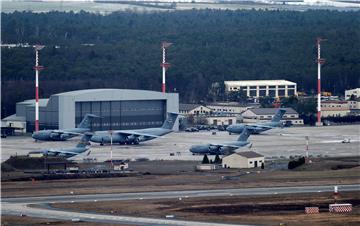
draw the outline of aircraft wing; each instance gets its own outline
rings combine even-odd
[[[265,129],[269,129],[276,128],[272,126],[260,125],[246,125],[247,129],[250,130],[254,130]]]
[[[60,130],[53,130],[52,133],[63,134],[78,135],[83,135],[80,133],[72,132]]]
[[[133,131],[115,131],[113,132],[121,135],[127,135],[125,136],[133,135],[138,137],[139,136],[150,137],[157,138],[161,136],[153,135],[154,134],[141,133]]]
[[[48,150],[48,152],[57,153],[64,154],[68,154],[77,155],[80,153],[68,151],[58,150]]]
[[[211,146],[224,147],[239,148],[242,146],[238,146],[229,144],[210,144]]]

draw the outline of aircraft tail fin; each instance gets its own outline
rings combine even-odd
[[[91,124],[93,118],[95,118],[99,117],[93,114],[86,114],[83,119],[78,126],[78,128],[90,128]]]
[[[271,121],[274,122],[279,122],[282,118],[283,116],[286,112],[286,110],[281,108],[279,108],[274,116]]]
[[[167,115],[167,117],[161,128],[166,129],[168,129],[172,130],[175,123],[179,114],[178,113],[174,113],[168,112]]]
[[[250,132],[247,128],[246,125],[242,132],[239,136],[237,140],[238,141],[247,141],[248,137],[250,136]]]
[[[90,144],[89,143],[89,142],[93,134],[91,133],[84,133],[84,134],[81,138],[81,140],[77,145],[76,147],[85,147]]]

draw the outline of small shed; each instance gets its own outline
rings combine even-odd
[[[223,168],[252,168],[261,167],[264,163],[265,161],[264,156],[253,151],[248,151],[244,152],[241,152],[232,154],[222,158],[222,164]]]

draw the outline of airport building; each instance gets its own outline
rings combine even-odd
[[[252,108],[254,109],[249,109],[242,114],[243,120],[244,122],[249,123],[255,123],[264,121],[268,121],[272,120],[272,119],[275,114],[277,110],[277,108]],[[299,115],[294,109],[290,108],[284,108],[286,111],[281,121],[290,121],[294,125],[302,125],[304,124],[303,119],[299,118]]]
[[[94,119],[92,125],[92,131],[127,129],[136,129],[154,127],[161,127],[166,117],[166,112],[179,112],[179,97],[177,93],[165,93],[143,90],[117,89],[87,89],[61,93],[52,95],[49,99],[41,99],[39,102],[39,121],[40,129],[63,129],[76,127],[87,113],[94,114],[101,117]],[[27,132],[31,132],[34,130],[35,112],[35,100],[27,100],[16,104],[16,114],[3,119],[2,121],[9,122],[16,119],[16,122],[22,121],[26,127]],[[174,128],[178,128],[178,123],[176,123]]]
[[[225,81],[225,92],[233,92],[242,91],[249,97],[256,98],[268,96],[271,97],[282,97],[297,96],[297,84],[293,82],[285,80],[246,80],[242,81]]]
[[[222,160],[222,164],[223,168],[252,168],[261,167],[263,163],[264,164],[265,164],[265,160],[264,156],[252,151],[245,151],[243,152],[235,153],[224,157]]]
[[[345,90],[345,100],[350,100],[352,96],[355,98],[360,98],[360,88],[355,88],[357,89]]]
[[[187,115],[204,115],[211,114],[212,110],[209,108],[203,105],[197,104],[180,104],[179,108],[179,112],[182,114]]]

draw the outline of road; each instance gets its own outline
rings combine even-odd
[[[61,202],[93,202],[104,201],[125,200],[158,199],[173,198],[180,199],[198,197],[232,196],[269,195],[293,194],[302,193],[333,192],[333,186],[298,186],[296,187],[280,187],[258,188],[225,189],[211,190],[198,190],[176,191],[154,192],[129,193],[111,194],[76,195],[56,196],[29,197],[15,198],[6,198],[2,199],[2,214],[13,215],[17,215],[24,214],[28,216],[35,217],[66,220],[76,219],[80,219],[84,221],[139,225],[200,225],[198,226],[207,225],[218,226],[225,225],[229,226],[230,224],[211,223],[166,219],[144,218],[138,217],[118,216],[78,212],[73,212],[65,210],[55,209],[47,204]],[[360,184],[355,184],[351,185],[338,185],[340,192],[347,191],[360,191]]]

